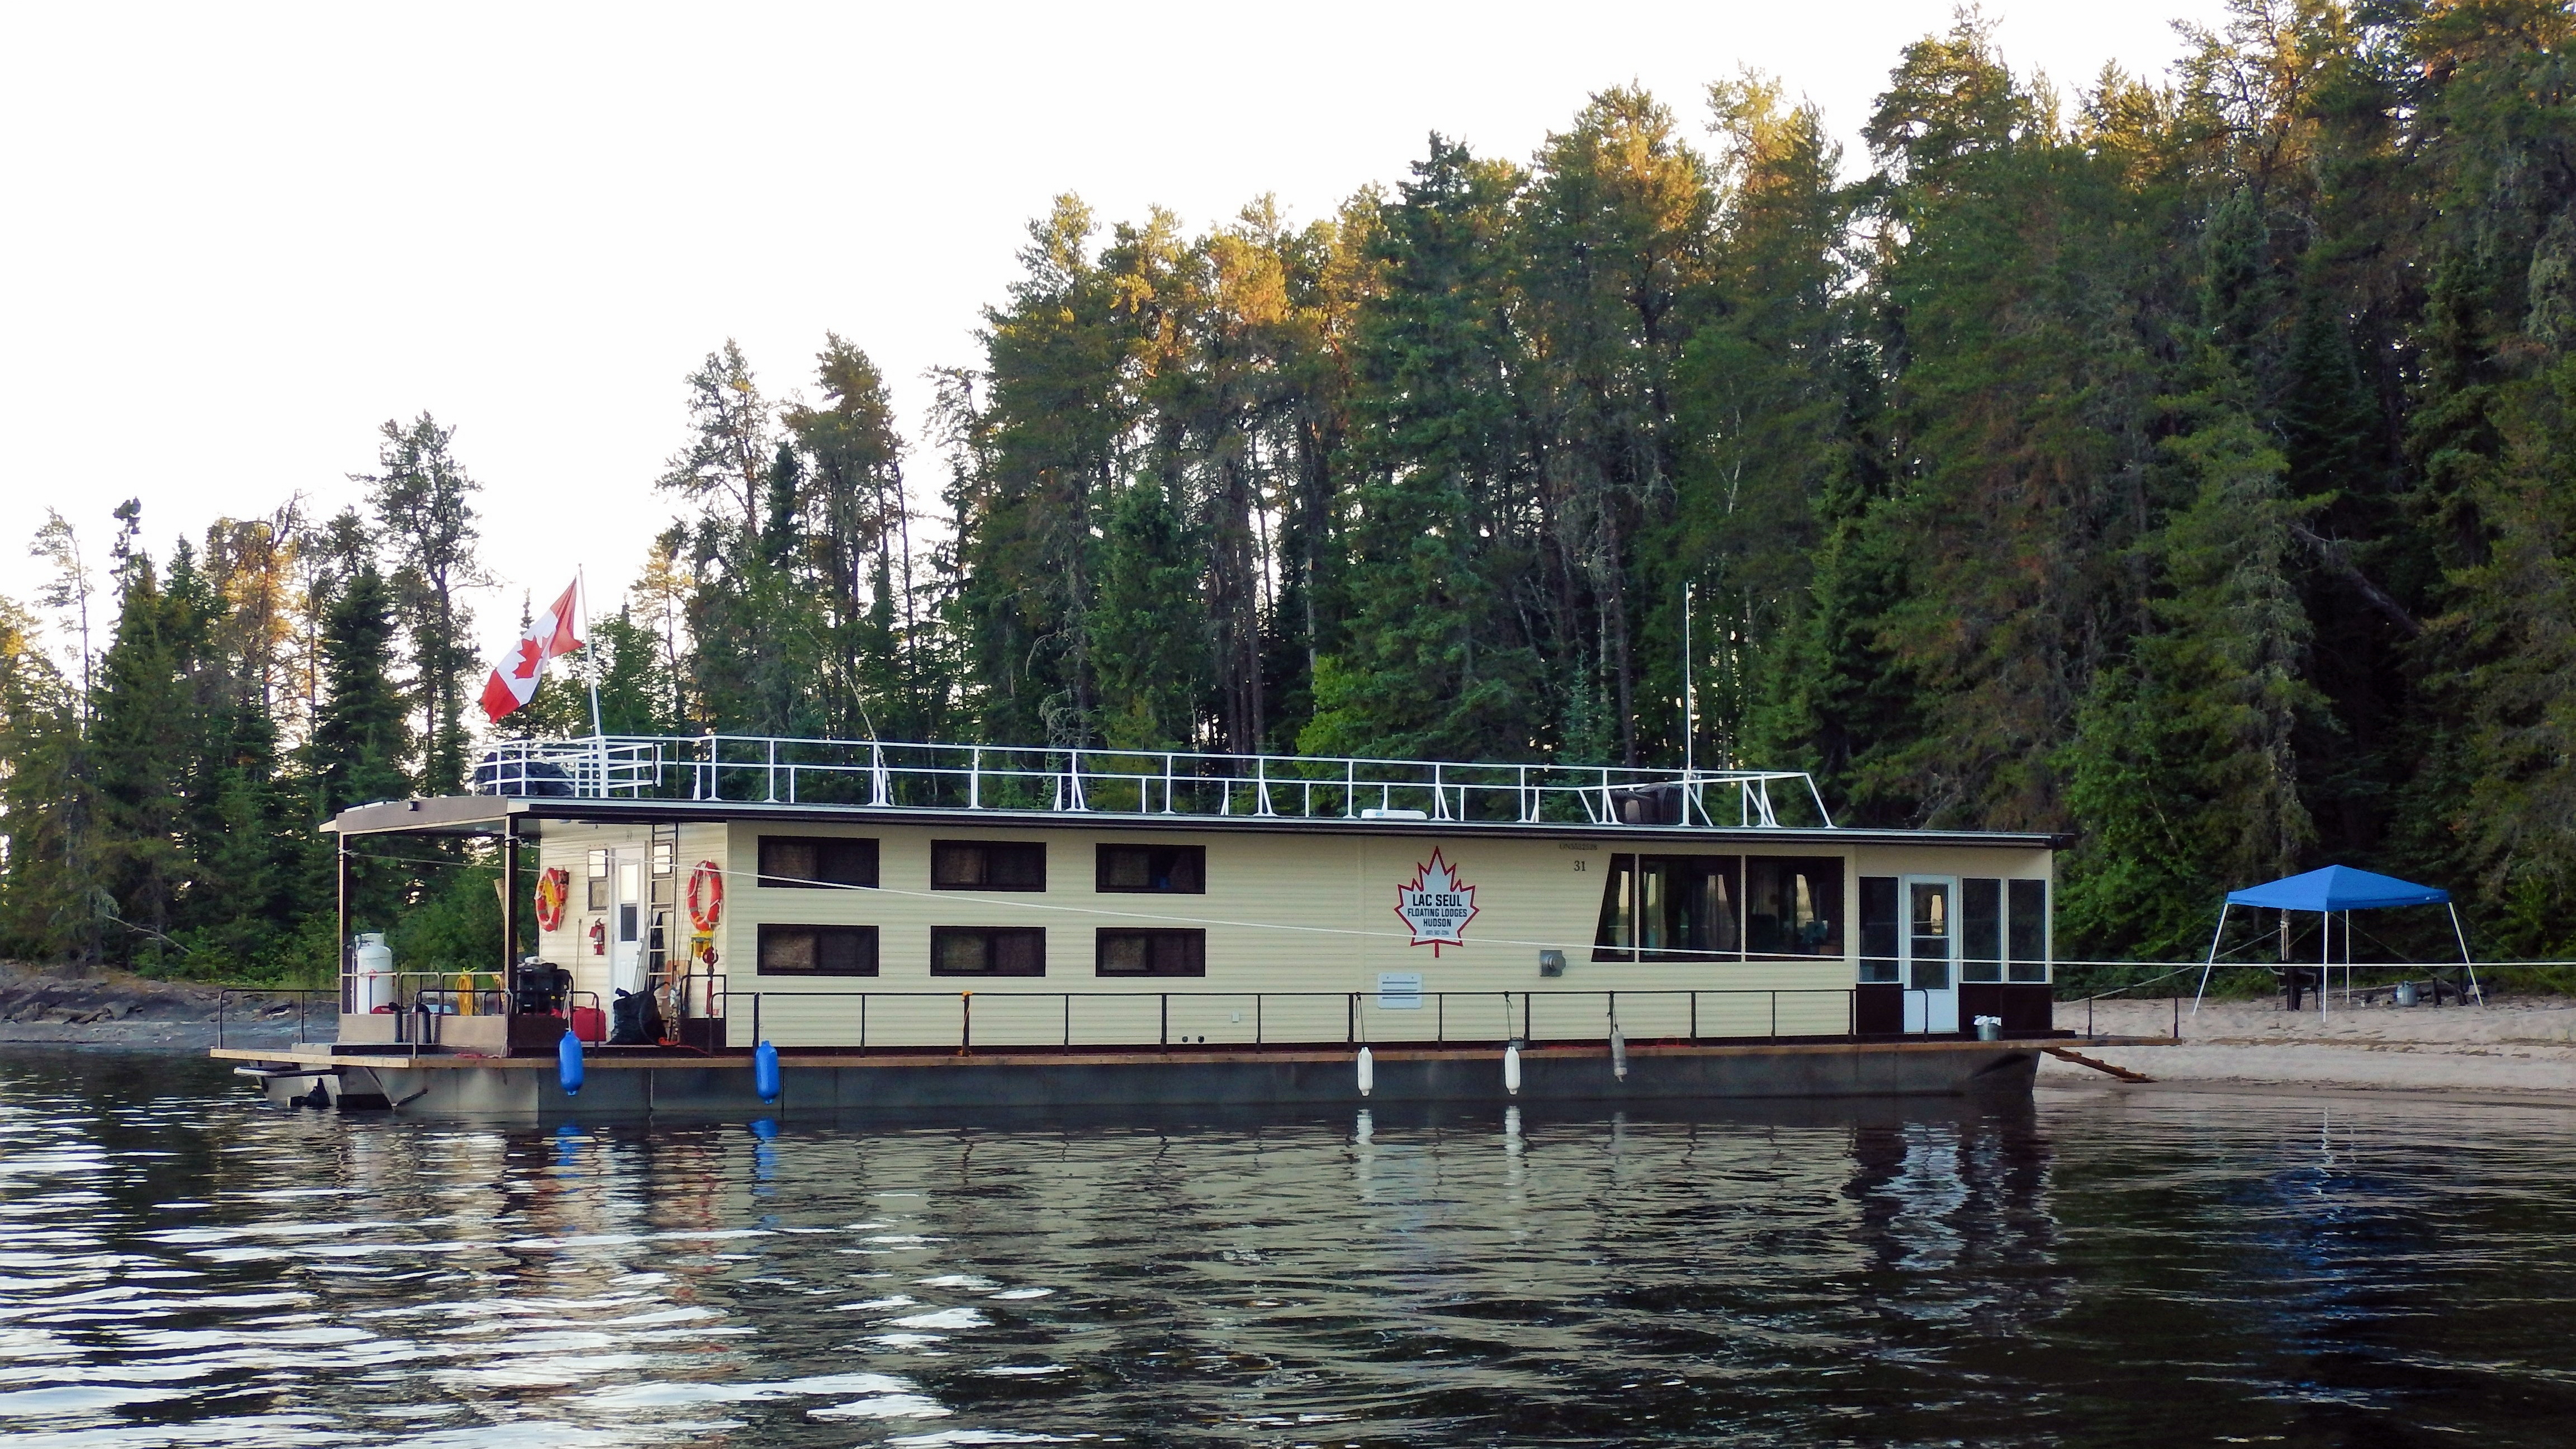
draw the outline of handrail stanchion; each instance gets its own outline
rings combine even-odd
[[[1169,992],[1159,993],[1159,1046],[1167,1050],[1169,1045]]]
[[[753,992],[754,1010],[752,1025],[752,1046],[756,1049],[761,1039],[761,992]]]
[[[971,1010],[972,990],[967,990],[960,993],[961,1005],[961,1030],[958,1054],[962,1056],[971,1053]]]

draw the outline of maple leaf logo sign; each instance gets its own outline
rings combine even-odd
[[[1480,909],[1474,903],[1475,887],[1459,881],[1455,868],[1447,863],[1436,847],[1428,863],[1418,865],[1415,880],[1397,888],[1398,901],[1394,909],[1411,931],[1413,946],[1431,945],[1436,959],[1442,945],[1464,944],[1462,932]]]

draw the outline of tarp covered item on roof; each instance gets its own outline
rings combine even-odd
[[[2342,911],[2444,903],[2451,899],[2447,891],[2372,872],[2336,865],[2228,893],[2228,904],[2299,911]]]

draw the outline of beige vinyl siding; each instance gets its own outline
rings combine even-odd
[[[1428,834],[1083,831],[1058,827],[988,827],[947,821],[921,826],[796,826],[797,833],[871,836],[880,841],[880,890],[735,890],[729,895],[725,950],[735,1044],[749,1043],[749,992],[761,992],[762,1035],[781,1045],[855,1045],[864,990],[869,1045],[952,1043],[969,1011],[977,1045],[1127,1045],[1159,1042],[1343,1041],[1354,1026],[1366,1041],[1494,1040],[1528,1027],[1539,1039],[1604,1036],[1614,990],[1620,1024],[1630,1037],[1681,1036],[1691,1029],[1694,989],[1701,1035],[1799,1034],[1837,1034],[1847,1029],[1850,956],[1809,961],[1593,963],[1589,959],[1609,857],[1623,842],[1457,839]],[[751,969],[751,945],[761,922],[878,925],[880,976],[865,980],[762,980]],[[1049,849],[1044,893],[931,891],[928,854],[931,839],[1045,840]],[[1048,932],[1046,976],[973,980],[929,975],[931,926],[1041,926]],[[1183,980],[1102,979],[1094,973],[1094,931],[1116,925],[1205,929],[1207,976]],[[1096,892],[1095,847],[1102,842],[1204,846],[1206,893],[1161,895]],[[1396,909],[1398,887],[1412,882],[1436,849],[1476,895],[1463,946],[1415,946]],[[1419,973],[1426,998],[1417,1010],[1381,1008],[1378,976]],[[760,826],[732,825],[729,860],[736,883],[754,878]],[[1539,976],[1539,951],[1562,950],[1571,964],[1561,979]],[[1734,854],[1745,847],[1732,842],[1669,848]],[[1839,854],[1802,845],[1798,855]]]
[[[1658,842],[1649,850],[1687,854],[1779,854],[1844,860],[1844,954],[1833,958],[1739,962],[1595,962],[1589,959],[1611,856],[1639,847],[1612,834],[1591,841],[1463,839],[1428,833],[1116,832],[945,819],[920,825],[694,824],[681,827],[676,957],[686,949],[685,878],[700,860],[717,860],[728,881],[717,968],[731,992],[729,1041],[750,1045],[751,992],[761,993],[762,1035],[784,1046],[856,1045],[864,991],[870,1045],[952,1044],[969,1008],[978,1045],[1075,1045],[1250,1044],[1254,1039],[1341,1042],[1354,1027],[1364,1041],[1493,1040],[1528,1028],[1537,1039],[1597,1039],[1607,1033],[1614,991],[1619,1025],[1630,1038],[1684,1036],[1830,1035],[1846,1031],[1858,946],[1858,880],[1864,873],[2054,879],[2051,852],[2019,847],[1788,844],[1766,852],[1759,841]],[[563,927],[540,935],[543,958],[574,970],[576,989],[608,1002],[608,957],[588,954],[584,880],[589,849],[650,844],[647,829],[553,825],[536,847],[541,864],[567,869],[573,888]],[[754,966],[761,923],[878,926],[880,973],[876,978],[760,978]],[[880,889],[765,889],[754,885],[762,833],[872,838],[880,841]],[[932,926],[1041,926],[1048,932],[1046,976],[970,979],[929,974]],[[1045,892],[932,891],[931,840],[1044,840],[1049,851]],[[1094,973],[1094,931],[1117,926],[1205,929],[1207,976],[1181,979],[1101,978]],[[1098,893],[1094,849],[1102,843],[1199,845],[1207,853],[1205,894]],[[1435,848],[1476,895],[1464,946],[1414,946],[1395,905]],[[1380,974],[1420,974],[1425,1000],[1417,1010],[1378,1005]],[[1540,950],[1565,952],[1565,976],[1540,977]]]

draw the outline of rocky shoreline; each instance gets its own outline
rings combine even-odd
[[[253,995],[198,983],[162,980],[111,969],[83,973],[0,961],[0,1045],[15,1043],[198,1051],[212,1047],[218,1039],[268,1044],[294,1040],[299,1029],[297,1000],[292,990]],[[329,1040],[337,1024],[326,993],[309,994],[303,1024],[308,1039]]]

